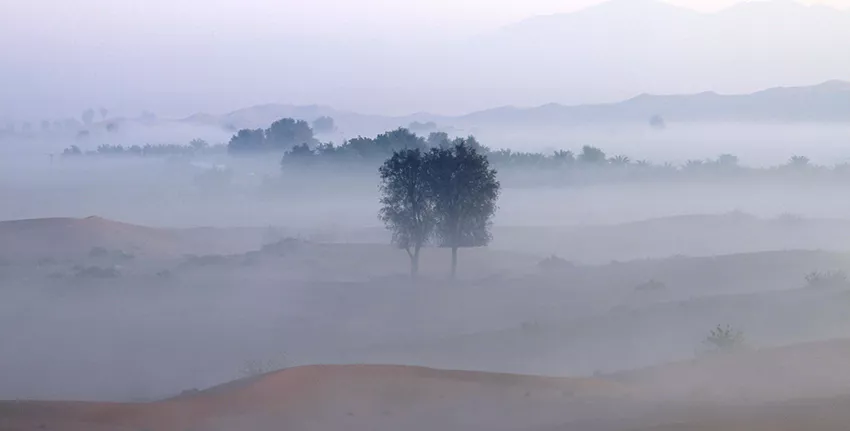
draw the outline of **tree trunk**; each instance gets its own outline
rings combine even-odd
[[[456,278],[457,266],[457,261],[458,247],[452,247],[452,256],[451,275],[451,279],[455,279]]]
[[[418,276],[419,269],[419,265],[420,249],[417,247],[413,253],[409,253],[411,264],[411,278],[416,279]]]

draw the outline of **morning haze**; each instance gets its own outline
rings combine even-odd
[[[101,0],[62,1],[38,0],[0,4],[0,25],[5,55],[0,78],[15,85],[2,86],[0,116],[38,122],[47,111],[53,116],[74,115],[87,107],[105,105],[127,116],[148,109],[167,116],[187,116],[199,111],[224,112],[238,107],[278,101],[299,104],[323,104],[362,112],[398,115],[421,111],[452,115],[500,105],[536,105],[554,102],[574,104],[613,101],[642,93],[747,92],[780,85],[809,85],[832,79],[850,79],[848,57],[834,54],[848,51],[848,12],[825,7],[847,8],[847,1],[809,2],[821,7],[804,7],[790,1],[744,3],[685,0],[672,4],[646,0],[618,0],[607,6],[598,1],[535,1],[521,2],[447,1],[379,2],[374,0],[297,2],[244,1],[112,2]],[[532,35],[514,33],[525,26],[535,28],[543,19],[559,30]],[[716,14],[698,15],[693,8]]]
[[[79,431],[370,430],[559,431],[775,430],[843,431],[850,419],[850,72],[850,14],[847,3],[616,0],[495,2],[491,1],[178,1],[34,0],[0,4],[0,336],[0,429]]]

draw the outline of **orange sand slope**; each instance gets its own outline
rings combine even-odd
[[[221,246],[225,244],[234,249],[247,249],[259,247],[259,242],[249,235],[217,229],[215,235],[211,235],[208,229],[160,229],[124,223],[92,216],[80,219],[74,218],[55,218],[0,221],[0,259],[7,261],[28,261],[42,259],[63,259],[84,256],[94,247],[101,247],[111,250],[119,250],[134,254],[163,257],[202,252],[210,253],[223,251]]]
[[[32,429],[43,425],[47,429],[75,431],[79,429],[152,430],[214,430],[237,429],[263,430],[392,429],[442,429],[460,425],[483,429],[513,421],[511,429],[529,423],[550,424],[540,419],[561,415],[562,408],[577,400],[609,396],[622,391],[616,383],[581,379],[562,379],[454,371],[440,371],[418,367],[363,365],[359,366],[313,366],[294,368],[228,384],[194,394],[148,404],[70,403],[42,402],[7,402],[0,405],[0,431]],[[516,412],[533,410],[535,406],[549,406],[546,417],[516,416]]]
[[[685,399],[702,402],[739,404],[778,402],[800,399],[835,397],[850,394],[850,340],[841,340],[805,343],[784,347],[748,351],[732,355],[722,355],[617,374],[610,377],[623,384],[672,399]]]
[[[0,222],[0,256],[10,259],[61,258],[78,255],[85,255],[93,247],[101,247],[129,252],[158,253],[167,253],[176,247],[176,237],[168,231],[116,222],[96,217],[89,217],[84,219],[64,218],[37,219]]]
[[[710,411],[693,417],[686,421],[672,422],[658,426],[635,428],[634,431],[846,431],[850,425],[850,397],[810,400],[784,403],[760,407],[754,407]]]
[[[458,371],[443,371],[414,367],[371,365],[339,366],[310,366],[289,369],[150,404],[0,402],[0,431],[12,431],[36,429],[69,430],[177,430],[337,430],[474,430],[535,431],[576,430],[589,431],[614,430],[666,431],[688,430],[846,430],[850,419],[850,340],[839,340],[757,351],[668,365],[595,379],[566,379]]]

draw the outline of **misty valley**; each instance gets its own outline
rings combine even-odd
[[[312,366],[362,366],[367,377],[388,363],[413,367],[388,382],[422,378],[419,370],[463,370],[507,375],[590,379],[592,389],[557,389],[559,396],[513,406],[524,430],[579,419],[549,412],[528,429],[530,412],[600,398],[599,407],[614,403],[628,420],[585,412],[579,415],[602,429],[637,429],[649,407],[671,396],[688,405],[739,403],[742,378],[753,403],[793,400],[768,389],[770,379],[754,370],[790,355],[804,355],[793,371],[777,367],[789,384],[805,378],[813,395],[841,395],[850,381],[833,375],[826,393],[804,371],[849,349],[841,338],[850,337],[850,220],[843,193],[850,171],[841,162],[822,166],[799,154],[777,166],[745,166],[733,153],[677,165],[608,154],[594,145],[545,153],[493,150],[472,136],[454,137],[438,130],[419,135],[404,127],[335,145],[321,143],[308,122],[285,118],[264,129],[236,131],[227,145],[212,145],[197,139],[186,145],[85,147],[84,139],[53,158],[26,159],[28,164],[5,167],[1,194],[5,202],[0,225],[2,370],[0,398],[26,400],[73,400],[150,407],[227,390],[227,382],[310,371]],[[438,169],[449,169],[447,181],[472,181],[458,151],[469,151],[491,169],[496,188],[489,211],[466,228],[475,240],[458,239],[457,275],[452,277],[447,237],[422,233],[445,223],[437,184],[410,195],[411,180],[434,185]],[[153,413],[124,416],[109,426],[155,423],[167,430],[186,423],[218,429],[222,419],[246,426],[251,421],[224,408],[222,414],[170,422]],[[340,368],[342,381],[360,388],[359,371]],[[293,413],[263,416],[264,426],[288,421]],[[347,426],[345,419],[321,417],[320,426]],[[411,202],[426,206],[410,226]],[[456,378],[437,374],[451,392]],[[37,415],[61,422],[62,414],[43,412]],[[536,386],[532,377],[523,377],[517,387]],[[437,403],[435,412],[458,407]],[[393,403],[378,393],[374,403]],[[98,421],[83,414],[86,426]],[[415,249],[416,274],[410,274]]]
[[[242,0],[199,1],[0,0],[0,340],[0,431],[847,431],[850,420],[850,58],[850,14],[846,0],[773,1],[641,0],[500,1]]]

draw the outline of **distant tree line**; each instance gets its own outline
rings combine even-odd
[[[178,156],[189,156],[203,154],[223,153],[227,150],[224,144],[212,145],[201,139],[195,139],[186,145],[170,144],[162,144],[150,145],[152,144],[125,146],[104,144],[100,145],[94,150],[83,151],[79,146],[73,145],[63,150],[62,156],[66,157],[89,156],[126,156],[149,157]]]
[[[318,162],[366,162],[371,165],[375,165],[390,156],[395,152],[403,150],[414,150],[427,151],[434,148],[451,148],[462,143],[483,153],[490,151],[481,146],[474,136],[469,136],[465,138],[450,138],[446,133],[436,132],[429,134],[427,138],[419,136],[403,127],[377,135],[373,138],[360,136],[344,141],[340,146],[332,143],[322,143],[312,147],[304,143],[295,146],[284,153],[281,164],[284,169],[296,166],[305,166]]]
[[[5,124],[0,124],[0,137],[6,135],[11,136],[24,137],[40,133],[54,133],[67,132],[77,134],[81,132],[85,132],[92,126],[96,119],[106,121],[109,113],[108,109],[101,107],[96,112],[94,108],[89,108],[83,111],[80,115],[80,119],[72,118],[74,117],[57,120],[44,119],[38,123],[22,122],[19,125],[14,122],[8,122]],[[99,118],[95,115],[99,112]]]
[[[157,156],[190,155],[225,152],[234,156],[280,157],[281,169],[288,170],[340,163],[372,169],[397,151],[406,150],[429,151],[434,148],[452,148],[461,142],[487,157],[490,163],[502,173],[503,181],[512,185],[559,184],[575,184],[609,182],[733,179],[752,178],[785,174],[806,174],[814,176],[850,176],[850,164],[845,163],[829,167],[815,165],[805,156],[793,156],[784,165],[767,168],[751,168],[740,165],[737,156],[725,154],[713,159],[694,159],[679,165],[669,163],[653,163],[646,160],[634,160],[624,155],[608,155],[602,148],[586,145],[577,151],[561,150],[550,153],[513,151],[509,149],[493,150],[481,144],[474,136],[453,137],[442,131],[432,131],[426,135],[419,135],[407,128],[400,128],[369,137],[359,136],[343,141],[340,145],[317,140],[314,130],[321,129],[321,133],[333,131],[336,127],[331,117],[319,117],[311,123],[291,118],[284,118],[274,122],[267,129],[243,129],[236,132],[227,145],[210,145],[199,139],[187,145],[147,145],[141,146],[101,145],[96,150],[84,151],[74,145],[64,151],[64,155]],[[436,125],[428,123],[414,123],[410,125],[421,131],[433,130]]]

